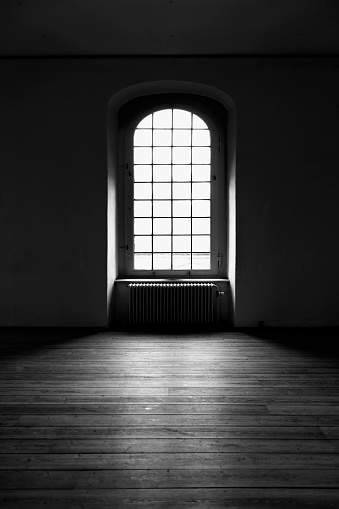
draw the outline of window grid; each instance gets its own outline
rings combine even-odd
[[[206,124],[198,117],[191,112],[184,110],[163,110],[159,113],[171,113],[170,126],[159,125],[161,126],[154,126],[154,113],[142,120],[136,128],[134,138],[138,138],[134,145],[134,155],[138,154],[135,149],[142,148],[150,148],[150,159],[144,150],[144,157],[136,156],[134,162],[134,182],[138,184],[151,184],[151,197],[139,196],[136,192],[137,188],[134,184],[134,204],[140,202],[144,205],[147,201],[151,201],[151,217],[147,214],[143,216],[133,214],[135,218],[148,218],[151,222],[151,231],[145,235],[145,231],[134,231],[134,243],[135,247],[134,268],[138,270],[162,270],[154,261],[161,256],[169,255],[171,264],[161,267],[165,270],[203,270],[210,269],[211,231],[210,174],[210,133]],[[189,126],[179,127],[175,125],[174,113],[184,112],[190,116]],[[208,161],[204,160],[202,164],[197,164],[193,149],[197,147],[208,148]],[[159,144],[155,144],[155,135],[156,131],[170,131],[170,144]],[[193,219],[209,219],[209,230],[198,233],[193,227]],[[170,238],[170,250],[159,248],[155,251],[154,238]],[[155,229],[156,220],[169,219],[170,223],[170,231],[160,232]],[[174,148],[189,148],[189,159],[175,160]],[[135,174],[142,167],[147,167],[151,164],[151,179],[136,178]],[[170,202],[170,216],[162,210],[161,214],[155,215],[155,203],[167,203]],[[174,223],[178,224],[179,219],[189,219],[190,226],[189,231],[174,230]],[[198,187],[194,188],[194,184],[209,186],[209,197],[194,195],[194,189],[198,190]],[[208,142],[194,144],[195,131],[203,131],[208,134]],[[170,181],[164,177],[155,176],[155,167],[163,169],[170,166]],[[174,141],[174,132],[177,139],[180,131],[189,132],[190,143],[179,141],[176,145]],[[174,205],[181,203],[189,202],[189,215],[183,211],[179,214],[174,210]],[[193,170],[199,168],[208,168],[209,180],[203,173],[203,178],[193,178]],[[136,246],[139,239],[150,237],[151,249],[147,250]],[[158,150],[156,161],[154,156],[155,152],[154,148],[163,149],[170,148],[168,159],[162,159]],[[198,204],[208,203],[208,214],[197,214],[194,210]],[[174,244],[181,237],[187,239],[190,245],[190,250],[182,244],[180,251]],[[189,196],[177,196],[180,185],[182,190],[185,183],[189,184],[190,188]],[[190,180],[185,175],[183,179],[178,178],[179,167],[190,170]],[[185,255],[189,255],[190,263],[181,267],[177,266],[180,254],[183,262]],[[204,250],[197,248],[196,242],[199,237],[207,243]],[[197,258],[205,256],[205,265],[201,268],[195,262],[193,257]],[[149,256],[150,265],[146,263],[136,263],[136,258]],[[151,131],[150,141],[140,143],[140,130],[142,130],[141,139]],[[169,196],[159,194],[162,184],[165,189],[170,190]],[[196,119],[201,122],[199,128],[193,126]],[[145,121],[150,121],[150,125],[144,126]],[[176,179],[174,174],[176,170]],[[174,268],[174,259],[176,264]]]

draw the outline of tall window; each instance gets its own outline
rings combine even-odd
[[[220,138],[215,125],[207,115],[195,108],[184,105],[158,107],[134,119],[127,130],[125,151],[126,163],[125,239],[126,265],[125,274],[140,276],[206,277],[220,274],[221,252],[224,248],[225,234],[220,228],[220,197],[224,192],[220,169]],[[224,208],[221,214],[223,218]]]
[[[134,270],[210,270],[211,266],[211,146],[210,132],[205,122],[198,116],[189,111],[171,108],[157,111],[149,115],[138,124],[134,134],[134,185],[133,200],[134,222]]]

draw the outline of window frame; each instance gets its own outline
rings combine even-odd
[[[123,115],[122,128],[120,132],[120,167],[119,204],[120,216],[125,219],[119,222],[119,276],[134,278],[177,279],[185,278],[200,279],[218,277],[226,277],[225,269],[226,265],[226,179],[225,162],[226,158],[224,153],[226,120],[222,126],[223,116],[214,112],[209,103],[216,101],[198,97],[193,100],[184,94],[167,94],[165,96],[146,98],[135,109],[133,115],[133,107]],[[207,124],[211,138],[211,248],[210,252],[211,260],[211,269],[159,270],[142,270],[134,269],[134,241],[133,222],[134,218],[133,209],[134,196],[133,187],[134,182],[133,171],[134,163],[133,159],[134,137],[135,129],[141,121],[151,113],[168,108],[183,109],[199,116]]]

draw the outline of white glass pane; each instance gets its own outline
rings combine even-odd
[[[192,233],[195,234],[210,234],[210,218],[193,218],[192,221]]]
[[[178,109],[174,109],[173,112],[173,127],[176,128],[191,128],[191,120],[192,116],[190,112],[183,110]]]
[[[134,149],[134,164],[150,164],[152,161],[152,148],[150,147],[137,147],[135,148]]]
[[[138,125],[137,128],[151,128],[152,126],[152,114],[150,114],[142,120],[141,121]]]
[[[152,250],[152,240],[151,236],[135,236],[134,239],[134,251],[137,252],[151,252]]]
[[[170,252],[171,250],[171,236],[154,236],[153,239],[153,252]]]
[[[190,217],[191,215],[191,202],[189,201],[173,201],[173,216],[176,217]]]
[[[169,182],[171,181],[171,166],[169,165],[154,165],[153,168],[153,180],[156,182],[166,181]]]
[[[152,195],[152,184],[148,183],[135,183],[134,186],[134,198],[137,199],[151,199]]]
[[[193,114],[193,128],[196,129],[207,129],[208,127],[204,121],[199,117],[197,115]]]
[[[180,129],[182,130],[173,130],[173,146],[190,146],[191,144],[191,130],[186,130]]]
[[[154,130],[153,133],[153,145],[156,146],[171,146],[172,139],[171,134],[171,130]]]
[[[184,218],[174,218],[173,221],[173,234],[190,234],[191,232],[191,220],[189,217],[188,219]]]
[[[157,218],[153,220],[153,233],[156,234],[171,234],[171,219],[169,218]]]
[[[193,183],[192,186],[192,198],[197,199],[205,199],[205,198],[209,199],[210,197],[210,183],[204,183],[206,182],[202,183]]]
[[[136,218],[134,221],[134,234],[137,235],[144,235],[151,234],[152,232],[152,220],[147,218]]]
[[[191,162],[191,148],[189,147],[173,147],[173,164],[190,164]]]
[[[169,253],[154,253],[153,258],[153,269],[156,270],[171,270],[171,254]]]
[[[174,236],[172,237],[173,241],[173,251],[176,252],[190,252],[191,250],[191,237],[189,236]]]
[[[156,217],[170,217],[171,215],[171,201],[165,201],[153,201],[153,216]]]
[[[134,165],[134,178],[135,182],[150,182],[152,179],[152,166],[150,165]]]
[[[207,165],[193,165],[192,168],[192,180],[195,181],[210,181],[210,166],[209,164]]]
[[[134,146],[151,146],[152,144],[152,130],[150,129],[137,129],[134,134]]]
[[[135,201],[134,204],[134,217],[150,217],[152,214],[152,202],[150,201]]]
[[[173,256],[173,269],[176,270],[190,270],[191,268],[191,255],[187,253],[174,253]]]
[[[192,236],[192,251],[197,252],[209,252],[210,250],[210,236],[208,235],[204,235],[200,236]]]
[[[189,165],[174,165],[173,168],[173,181],[190,181],[191,179],[191,166]]]
[[[153,150],[153,163],[156,164],[171,164],[172,155],[171,152],[171,147],[154,147]]]
[[[195,217],[209,217],[210,215],[210,201],[208,200],[196,200],[192,201],[192,216]]]
[[[153,114],[153,128],[171,128],[172,126],[172,111],[171,109],[168,109],[164,110],[158,111]]]
[[[153,198],[156,199],[167,199],[171,198],[171,184],[169,183],[154,183],[153,186]]]
[[[189,183],[173,183],[173,198],[176,199],[190,199],[191,197],[191,184]]]
[[[192,162],[195,164],[209,164],[210,162],[210,148],[208,147],[193,147],[192,150]]]
[[[208,130],[193,130],[192,137],[192,145],[197,146],[209,146],[210,144],[210,134]]]
[[[152,255],[150,254],[143,254],[135,253],[134,256],[134,269],[137,270],[151,270],[152,268]]]
[[[195,270],[210,270],[210,254],[208,253],[193,253],[192,256],[192,269]]]

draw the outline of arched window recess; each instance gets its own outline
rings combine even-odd
[[[125,220],[119,222],[119,272],[123,277],[144,278],[213,278],[226,276],[226,237],[225,142],[226,112],[208,98],[177,97],[151,97],[133,101],[120,112],[120,123],[123,127],[120,134],[120,174],[119,201],[120,217]]]

